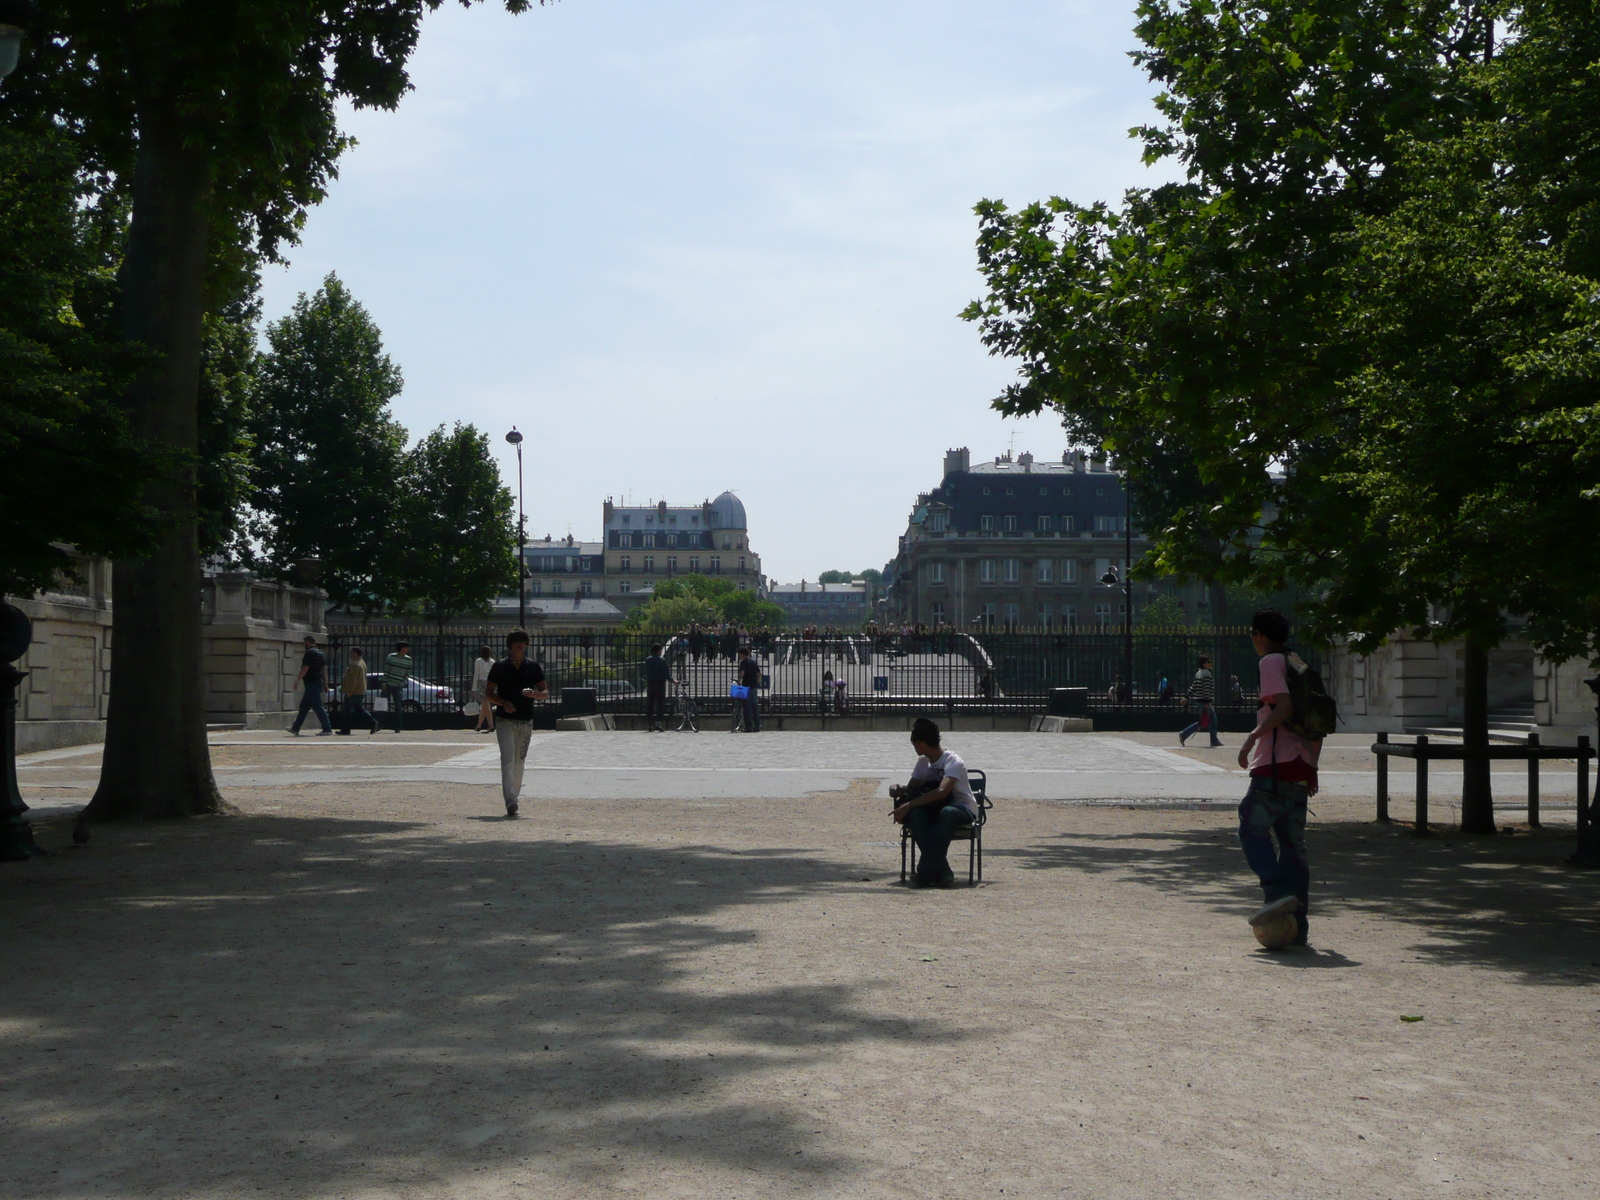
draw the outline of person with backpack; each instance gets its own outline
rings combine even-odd
[[[1208,655],[1201,655],[1198,659],[1198,668],[1188,693],[1188,700],[1199,705],[1199,714],[1196,721],[1179,733],[1180,745],[1186,744],[1188,738],[1198,731],[1208,731],[1210,738],[1210,748],[1220,747],[1222,743],[1218,736],[1216,712],[1213,704],[1215,696],[1215,681],[1211,667],[1212,661]]]
[[[1305,837],[1308,800],[1318,789],[1317,765],[1323,738],[1333,730],[1338,714],[1318,675],[1300,656],[1284,649],[1290,632],[1288,620],[1275,609],[1254,613],[1250,628],[1251,641],[1261,659],[1257,724],[1242,746],[1237,761],[1250,775],[1250,785],[1239,807],[1239,837],[1247,862],[1259,878],[1266,903],[1248,919],[1252,927],[1280,914],[1295,914],[1298,928],[1293,945],[1307,946],[1310,873]]]

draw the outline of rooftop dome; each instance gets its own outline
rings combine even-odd
[[[745,509],[741,501],[730,491],[725,491],[711,502],[712,525],[715,528],[747,530],[747,521]]]

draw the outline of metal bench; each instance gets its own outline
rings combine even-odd
[[[983,860],[982,836],[988,813],[994,806],[987,796],[985,771],[969,767],[968,772],[969,783],[978,807],[978,814],[971,824],[953,831],[952,843],[964,840],[969,843],[969,887],[982,880]],[[903,883],[916,868],[917,847],[908,824],[903,824],[901,838],[901,864],[900,878]]]

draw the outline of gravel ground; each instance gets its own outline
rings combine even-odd
[[[1600,877],[1559,867],[1571,844],[1554,834],[1424,839],[1368,824],[1370,801],[1351,795],[1314,801],[1315,952],[1273,955],[1257,950],[1242,917],[1256,904],[1224,805],[1209,811],[996,797],[983,885],[944,893],[905,890],[879,778],[864,776],[837,790],[765,799],[524,798],[524,820],[504,821],[492,787],[398,781],[227,788],[234,815],[179,824],[96,828],[89,847],[69,851],[64,820],[40,826],[55,857],[0,867],[5,986],[0,991],[0,1194],[17,1198],[808,1196],[1331,1197],[1591,1197],[1600,1171],[1596,1044],[1600,1037]]]

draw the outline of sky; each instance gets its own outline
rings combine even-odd
[[[732,489],[746,505],[752,545],[773,582],[795,582],[827,570],[884,566],[919,494],[938,485],[946,448],[969,446],[975,461],[1012,450],[1056,457],[1067,447],[1057,420],[1001,418],[988,403],[1015,375],[1015,365],[989,356],[958,312],[980,294],[972,205],[986,197],[1017,206],[1055,194],[1087,203],[1166,180],[1170,167],[1144,168],[1128,128],[1153,121],[1155,88],[1131,62],[1134,0],[809,0],[569,0],[513,18],[492,1],[465,11],[452,3],[426,19],[411,69],[414,89],[394,112],[346,111],[343,125],[358,141],[285,267],[268,269],[263,293],[269,321],[335,271],[372,314],[406,383],[393,411],[415,438],[441,423],[469,422],[492,434],[507,483],[516,491],[515,457],[502,435],[514,425],[523,432],[529,536],[599,538],[602,502],[693,504]]]

